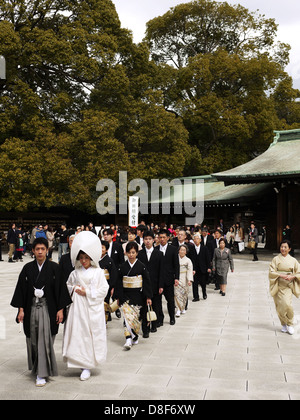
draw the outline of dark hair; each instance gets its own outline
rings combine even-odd
[[[222,238],[224,237],[220,238],[219,243],[220,245],[220,242],[224,242],[224,243],[226,246],[226,242],[224,238]]]
[[[144,238],[147,237],[152,237],[154,240],[154,235],[153,231],[148,230],[146,231],[145,231],[143,236]]]
[[[112,235],[112,237],[114,233],[112,229],[111,228],[107,228],[103,230],[103,234],[105,234],[105,233],[109,235]]]
[[[128,233],[135,234],[136,236],[137,232],[136,228],[129,228],[128,231]]]
[[[77,262],[80,258],[80,255],[84,254],[89,256],[90,260],[91,258],[88,254],[87,255],[85,251],[81,250],[78,252],[78,254],[76,258]]]
[[[280,244],[280,248],[282,244],[286,243],[291,250],[292,246],[292,245],[290,240],[284,239],[286,240],[282,240]]]
[[[110,249],[109,248],[109,242],[104,240],[101,240],[101,243],[104,247],[105,245],[106,250]]]
[[[47,250],[49,248],[48,241],[48,240],[42,237],[39,237],[34,240],[32,245],[32,249],[36,249],[34,248],[38,245],[42,245],[46,246]]]
[[[135,249],[135,250],[138,254],[138,244],[136,242],[132,241],[130,243],[129,241],[126,245],[126,253],[128,253],[131,249]]]
[[[169,238],[170,236],[170,231],[166,229],[161,229],[159,233],[160,234],[166,234]]]

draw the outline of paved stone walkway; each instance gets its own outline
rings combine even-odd
[[[229,274],[227,295],[223,297],[210,285],[208,289],[208,300],[192,303],[190,299],[188,312],[177,320],[175,326],[170,326],[168,316],[164,317],[166,323],[147,339],[140,338],[139,344],[127,353],[121,349],[124,344],[122,322],[113,315],[113,320],[108,325],[108,359],[104,366],[94,371],[90,380],[86,382],[79,381],[79,372],[67,369],[61,357],[63,327],[56,338],[55,346],[60,376],[54,378],[43,388],[36,388],[33,378],[27,369],[25,338],[14,321],[17,311],[9,305],[18,275],[23,264],[30,261],[30,257],[25,257],[24,261],[12,264],[0,262],[0,399],[53,399],[146,400],[213,400],[278,399],[289,400],[300,399],[300,300],[293,299],[297,323],[294,336],[281,333],[273,301],[268,292],[268,267],[272,254],[264,257],[265,261],[252,262],[249,255],[235,257],[235,273]]]

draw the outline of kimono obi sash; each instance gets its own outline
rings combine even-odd
[[[123,287],[126,288],[142,288],[143,284],[143,279],[142,275],[137,275],[139,276],[123,276]]]
[[[189,271],[188,270],[186,265],[182,265],[181,267],[180,265],[180,274],[185,274]]]
[[[106,269],[104,269],[104,274],[107,281],[110,279],[110,275],[108,270]]]

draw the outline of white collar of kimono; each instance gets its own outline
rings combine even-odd
[[[128,259],[128,262],[131,268],[133,268],[133,267],[137,261],[137,258],[132,265]]]
[[[102,247],[101,242],[98,236],[92,232],[88,231],[83,231],[76,235],[73,241],[71,249],[71,259],[73,266],[77,267],[76,259],[80,250],[87,254],[89,256],[96,267],[99,267],[99,262],[101,258],[102,254]]]
[[[38,268],[40,272],[41,272],[41,271],[46,260],[44,260],[44,262],[40,265],[36,260]]]

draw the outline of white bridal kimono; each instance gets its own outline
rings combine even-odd
[[[64,332],[63,353],[63,357],[69,368],[80,368],[91,369],[106,361],[107,346],[106,333],[106,326],[104,306],[104,299],[107,294],[109,286],[105,278],[104,272],[99,268],[91,267],[87,269],[81,267],[72,272],[69,277],[67,284],[73,303],[70,307]],[[86,296],[80,296],[74,291],[79,287],[86,289]]]
[[[64,332],[63,349],[63,358],[70,368],[92,369],[105,361],[107,352],[106,325],[104,306],[104,300],[107,294],[109,287],[104,274],[98,263],[100,259],[102,249],[100,240],[94,233],[85,231],[78,234],[74,239],[71,249],[71,258],[76,270],[71,273],[67,282],[67,286],[73,302],[70,306]],[[92,266],[86,269],[76,259],[80,249],[92,258]],[[77,287],[84,288],[86,292],[86,296],[78,295],[75,291]]]

